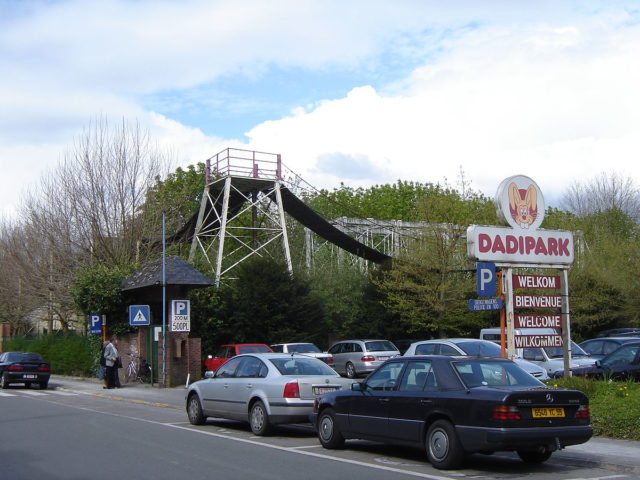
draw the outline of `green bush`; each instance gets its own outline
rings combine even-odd
[[[591,417],[591,421],[594,429],[594,435],[621,439],[640,440],[640,383],[631,381],[625,382],[618,382],[597,380],[575,377],[567,379],[558,379],[546,382],[551,385],[565,388],[581,390],[589,397]]]
[[[55,334],[38,337],[15,337],[5,342],[4,351],[20,351],[37,352],[50,364],[52,373],[56,374],[78,376],[94,376],[97,368],[102,341],[101,337],[96,335],[86,336],[71,334]]]

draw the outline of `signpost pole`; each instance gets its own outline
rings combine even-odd
[[[571,344],[570,323],[569,302],[568,279],[568,269],[562,269],[561,284],[561,289],[562,305],[561,310],[562,330],[564,369],[564,377],[568,378],[572,377],[570,368],[571,364]]]
[[[503,303],[503,308],[500,309],[499,317],[500,319],[500,336],[501,356],[506,359],[505,334],[505,298],[503,288],[503,272],[497,272],[498,284],[498,297],[502,299]]]
[[[165,215],[163,211],[162,220],[162,381],[163,387],[166,387],[166,269],[165,258],[166,252],[165,229]]]
[[[506,315],[507,337],[507,347],[509,359],[513,360],[515,356],[514,331],[514,318],[513,297],[512,268],[508,267],[503,270],[503,277],[502,275],[505,300],[505,305],[504,310]]]

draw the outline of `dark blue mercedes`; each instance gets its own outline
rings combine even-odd
[[[326,448],[342,448],[346,439],[354,438],[400,444],[425,449],[429,460],[435,468],[450,469],[460,467],[467,453],[492,453],[496,451],[515,451],[524,462],[539,463],[546,461],[555,450],[588,441],[592,435],[588,398],[583,392],[549,387],[527,373],[510,360],[498,358],[431,356],[396,357],[383,364],[362,382],[353,384],[351,389],[324,394],[317,398],[310,419],[317,430],[320,443]]]

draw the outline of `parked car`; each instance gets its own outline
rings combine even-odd
[[[271,345],[271,349],[275,352],[286,353],[299,353],[319,359],[329,365],[333,365],[333,356],[327,352],[322,352],[314,343],[286,343],[282,344]]]
[[[493,342],[487,340],[483,340],[463,338],[453,338],[451,339],[443,339],[419,341],[411,344],[405,353],[404,356],[423,355],[475,356],[494,357],[502,357],[501,348]],[[523,359],[516,357],[514,360],[521,368],[539,380],[547,380],[550,378],[545,369],[538,365]]]
[[[518,348],[515,353],[516,357],[521,358],[537,364],[544,368],[550,377],[556,376],[564,371],[564,352],[562,347],[547,347],[541,348]],[[571,341],[571,369],[586,366],[590,366],[594,364],[596,359],[590,357],[589,354],[579,347],[575,342]],[[558,333],[552,328],[525,328],[515,330],[515,335],[554,335]],[[485,329],[481,329],[480,338],[495,341],[500,342],[500,328],[489,328]]]
[[[572,369],[573,376],[579,376],[603,379],[604,378],[615,380],[640,380],[640,340],[636,340],[635,342],[625,343],[613,352],[601,359],[596,361],[595,365],[589,367],[585,367]]]
[[[47,389],[50,376],[50,365],[44,361],[40,354],[28,352],[5,352],[0,355],[0,388],[5,389],[11,384],[24,384],[25,387],[29,387],[33,384],[39,385],[40,389]]]
[[[332,354],[334,361],[334,367],[339,374],[343,374],[347,377],[352,379],[364,374],[368,374],[388,359],[400,355],[399,351],[393,343],[387,340],[373,339],[366,340],[345,340],[334,343],[329,349],[328,353]]]
[[[252,432],[257,435],[267,435],[273,425],[288,423],[307,422],[317,395],[342,388],[348,388],[350,382],[342,378],[330,367],[320,360],[305,355],[276,353],[240,354],[225,363],[214,372],[208,371],[205,379],[199,380],[189,385],[186,397],[186,408],[189,421],[195,425],[203,425],[209,416],[249,422]]]
[[[583,392],[548,387],[524,371],[512,361],[499,358],[433,356],[403,357],[388,360],[361,383],[353,384],[351,389],[323,394],[316,401],[310,418],[318,433],[319,440],[323,447],[330,449],[343,447],[346,439],[357,438],[412,446],[425,449],[430,462],[438,469],[451,469],[460,467],[466,453],[492,453],[496,451],[515,451],[524,462],[537,463],[546,461],[555,450],[588,441],[592,435],[588,397]]]
[[[271,348],[267,344],[249,343],[245,343],[243,344],[233,344],[221,345],[215,355],[208,355],[204,362],[206,372],[207,371],[215,371],[224,363],[231,358],[240,354],[249,353],[272,352]]]
[[[598,333],[595,337],[614,337],[629,336],[640,337],[640,328],[634,327],[627,327],[625,328],[617,328],[605,330]]]
[[[587,352],[593,358],[597,360],[603,358],[617,349],[624,344],[631,342],[640,342],[640,337],[605,337],[603,338],[596,338],[584,341],[578,345]]]

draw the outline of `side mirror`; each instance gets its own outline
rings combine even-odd
[[[209,359],[212,359],[214,357],[211,355],[207,355],[208,360]]]
[[[602,367],[600,359],[598,359],[596,360],[594,365],[599,368],[601,368]]]
[[[204,376],[205,378],[210,379],[215,377],[215,372],[210,370],[206,370]]]
[[[366,388],[366,384],[356,382],[351,384],[351,390],[354,391],[364,391]]]

